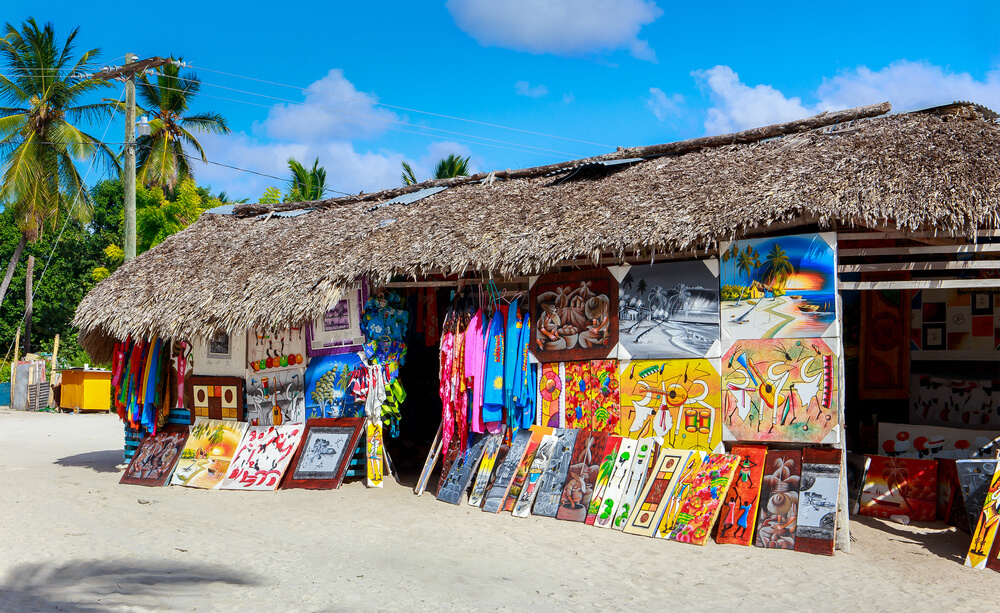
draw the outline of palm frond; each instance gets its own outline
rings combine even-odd
[[[231,133],[231,131],[227,124],[226,120],[221,114],[212,112],[197,113],[199,114],[188,115],[180,119],[179,123],[186,127],[190,127],[198,131],[223,135]]]

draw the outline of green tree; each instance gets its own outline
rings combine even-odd
[[[736,303],[736,307],[740,304],[748,285],[752,285],[754,272],[761,266],[759,258],[759,254],[752,246],[748,245],[745,249],[739,252],[736,261],[736,266],[739,273],[747,279],[747,286],[741,288],[740,296]]]
[[[75,58],[76,29],[60,44],[50,22],[41,27],[30,17],[19,29],[10,23],[5,25],[0,43],[0,57],[6,74],[0,74],[0,147],[0,162],[4,167],[0,196],[0,200],[12,213],[11,221],[20,231],[19,243],[13,252],[0,289],[0,301],[5,294],[26,244],[37,241],[45,229],[57,227],[60,213],[67,213],[79,220],[87,220],[91,209],[91,202],[75,162],[97,157],[112,168],[117,165],[114,155],[107,146],[75,125],[80,122],[108,117],[115,109],[109,101],[83,105],[81,101],[86,95],[110,85],[102,80],[77,76],[90,68],[100,49],[94,48]]]
[[[323,199],[325,190],[326,173],[325,168],[318,166],[318,157],[314,162],[312,169],[308,169],[294,158],[289,158],[288,162],[291,178],[288,184],[288,191],[287,200],[293,202],[313,201]]]
[[[136,212],[137,240],[137,252],[142,253],[157,245],[171,235],[185,228],[196,220],[206,210],[220,205],[219,200],[207,200],[192,180],[188,179],[179,184],[171,199],[165,195],[162,189],[157,187],[149,188],[141,186],[137,187],[137,208]]]
[[[416,177],[415,173],[411,166],[408,162],[404,161],[402,163],[403,173],[400,175],[404,185],[411,185],[416,184],[420,182]]]
[[[766,257],[763,269],[764,281],[772,290],[772,299],[776,299],[777,295],[774,290],[783,290],[789,279],[794,272],[794,268],[787,254],[780,245],[775,243]]]
[[[463,157],[452,154],[442,159],[436,164],[433,179],[441,179],[452,178],[469,175],[471,156]],[[410,164],[404,161],[402,164],[403,171],[401,177],[404,185],[411,185],[419,183]]]
[[[258,203],[263,204],[279,204],[282,200],[282,195],[280,191],[277,187],[271,186],[270,185],[258,199]]]
[[[220,113],[210,112],[186,114],[192,101],[200,91],[201,83],[194,73],[181,76],[177,64],[170,63],[161,67],[154,83],[144,74],[137,81],[137,93],[144,106],[137,105],[138,110],[149,116],[150,135],[137,138],[137,180],[146,185],[155,185],[172,188],[186,179],[193,177],[185,144],[193,148],[204,163],[208,161],[203,148],[193,133],[230,134],[225,118]]]

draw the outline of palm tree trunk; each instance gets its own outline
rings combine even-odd
[[[0,305],[2,302],[10,283],[17,264],[24,250],[27,240],[27,236],[23,232],[21,238],[10,261],[3,279],[2,284],[0,284]]]
[[[25,335],[24,340],[25,354],[30,353],[31,349],[31,334],[33,301],[33,279],[34,255],[28,255],[25,288]]]

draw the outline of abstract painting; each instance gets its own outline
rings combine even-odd
[[[915,292],[911,300],[910,339],[911,357],[915,360],[979,360],[994,361],[1000,358],[1000,296],[985,291],[981,293],[963,289],[926,289]]]
[[[205,376],[196,375],[185,377],[185,405],[191,409],[192,417],[197,418],[220,419],[245,421],[244,410],[244,381],[241,377]]]
[[[694,449],[708,452],[716,449],[722,441],[721,406],[721,380],[719,360],[694,359],[657,361],[644,360],[619,362],[620,375],[621,409],[620,435],[636,439],[655,436],[663,438],[666,446],[679,449]]]
[[[618,282],[607,269],[594,269],[541,276],[531,287],[529,297],[533,336],[530,349],[540,363],[602,359],[607,358],[618,344]]]
[[[722,335],[724,339],[749,339],[838,337],[836,306],[836,233],[822,233],[743,240],[721,244],[721,313]]]
[[[645,360],[720,357],[720,319],[719,262],[715,258],[683,262],[672,262],[642,266],[631,266],[619,285],[619,359]]]
[[[306,332],[303,326],[276,331],[252,331],[247,338],[247,371],[260,374],[278,371],[286,369],[305,368],[306,364]]]
[[[726,543],[747,546],[751,546],[766,462],[767,451],[766,447],[757,445],[735,445],[730,452],[739,458],[739,465],[734,479],[724,503],[716,539],[716,543]]]
[[[795,543],[796,524],[798,513],[802,463],[802,452],[798,450],[772,450],[768,450],[761,491],[756,534],[754,544],[758,547],[778,549],[794,549]]]
[[[383,487],[383,468],[385,464],[383,433],[381,422],[365,419],[366,469],[366,487]]]
[[[841,462],[842,451],[837,449],[827,449],[805,448],[802,452],[803,458],[799,496],[799,512],[796,522],[794,551],[826,555],[833,555],[834,551],[839,497]]]
[[[649,474],[648,470],[657,452],[657,445],[651,437],[638,440],[635,452],[635,458],[631,467],[628,483],[621,494],[614,512],[614,518],[610,527],[616,530],[622,530],[631,514],[641,493]]]
[[[976,522],[969,550],[964,565],[976,568],[986,568],[989,562],[998,565],[989,558],[996,558],[997,554],[994,544],[1000,520],[1000,471],[995,471],[983,504],[982,511]]]
[[[892,457],[905,457],[921,459],[971,459],[980,449],[988,446],[999,435],[1000,431],[969,430],[949,427],[880,422],[878,428],[878,444],[882,454]]]
[[[273,491],[277,489],[302,436],[304,425],[287,425],[285,426],[249,426],[229,467],[225,479],[219,484],[218,489]]]
[[[306,422],[304,431],[301,436],[301,442],[296,451],[281,487],[285,489],[299,488],[306,489],[334,489],[339,488],[350,465],[351,458],[358,446],[366,421],[360,418],[340,418],[336,419],[313,419]]]
[[[565,428],[587,429],[612,433],[617,432],[620,418],[618,368],[617,360],[593,360],[589,361],[563,363],[564,381],[563,407]]]
[[[246,422],[227,421],[198,418],[190,428],[190,434],[182,451],[171,480],[171,485],[180,485],[204,489],[211,489],[216,487],[226,475],[231,461],[241,441],[247,426]]]
[[[860,515],[887,518],[898,515],[906,516],[915,521],[934,521],[937,514],[937,462],[933,460],[923,460],[908,458],[894,458],[873,455],[868,457],[870,461],[860,499]]]
[[[608,437],[603,454],[603,458],[594,487],[594,491],[589,505],[585,521],[586,525],[593,525],[599,512],[603,498],[615,468],[620,446],[622,441],[622,437],[612,435]]]
[[[537,402],[538,412],[537,423],[545,427],[558,428],[565,428],[565,364],[560,362],[544,363],[539,369],[538,396]]]
[[[722,362],[722,423],[724,440],[741,441],[818,443],[837,443],[840,435],[839,364],[837,339],[830,339],[831,345],[821,338],[809,339],[780,339],[735,341],[727,347]]]
[[[534,433],[528,429],[520,429],[513,437],[508,453],[502,462],[496,470],[492,485],[487,492],[483,501],[482,508],[483,512],[496,513],[502,508],[510,490],[516,474]]]
[[[487,435],[482,459],[479,466],[473,486],[473,488],[469,495],[468,504],[471,506],[480,507],[485,496],[488,483],[493,473],[496,461],[503,442],[503,436],[500,432]]]
[[[350,389],[353,372],[362,366],[358,354],[347,353],[343,354],[311,358],[305,372],[305,403],[306,419],[319,418],[360,417],[364,407],[363,403],[358,404]]]
[[[590,430],[582,430],[577,437],[571,462],[563,488],[559,507],[556,515],[557,519],[579,522],[585,522],[597,479],[604,457],[603,453],[608,437],[607,433]]]
[[[554,434],[545,434],[535,450],[531,465],[512,511],[512,516],[524,518],[529,515],[538,492],[538,486],[560,442],[558,437]]]
[[[661,448],[654,462],[652,475],[647,481],[637,503],[636,509],[631,515],[623,529],[625,533],[649,537],[654,535],[667,508],[667,504],[676,488],[686,465],[692,454],[691,450],[682,450]]]
[[[560,507],[563,487],[567,479],[569,470],[572,463],[577,436],[583,431],[571,429],[557,429],[554,434],[556,438],[556,446],[538,484],[535,502],[532,508],[532,514],[548,517],[555,517]]]
[[[247,372],[247,407],[248,421],[253,425],[278,425],[296,423],[304,423],[306,418],[305,385],[305,369],[298,368],[293,370],[289,369],[264,374]]]
[[[446,480],[437,493],[437,499],[455,505],[459,505],[462,497],[468,488],[474,471],[478,465],[483,454],[488,436],[480,436],[474,443],[466,449],[464,453],[460,453],[450,467]]]
[[[622,437],[609,480],[597,510],[595,520],[593,525],[600,528],[607,528],[612,526],[615,518],[615,511],[630,481],[634,461],[638,444],[637,440]]]
[[[674,498],[676,502],[669,510],[670,515],[664,521],[664,530],[660,532],[663,538],[703,546],[708,540],[726,494],[739,463],[739,457],[729,454],[710,454],[686,477],[678,484]]]
[[[982,512],[989,490],[992,481],[997,470],[998,461],[993,459],[969,459],[956,461],[956,468],[961,491],[959,495],[963,498],[964,505],[967,515],[970,529],[976,525]]]
[[[130,463],[120,480],[120,484],[128,484],[159,487],[166,485],[179,459],[188,436],[188,425],[168,425],[158,431],[156,435],[143,438]]]
[[[553,429],[534,426],[531,429],[531,435],[522,458],[517,466],[507,497],[503,505],[503,511],[512,512],[520,496],[521,492],[532,466],[537,449],[544,436],[551,433]]]
[[[361,326],[362,311],[367,300],[367,283],[361,283],[360,288],[347,290],[342,299],[323,315],[310,323],[306,331],[306,352],[309,357],[327,356],[348,353],[356,353],[362,350],[365,339]]]

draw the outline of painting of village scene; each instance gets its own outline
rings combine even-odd
[[[630,267],[619,285],[619,327],[620,359],[665,359],[719,357],[721,353],[720,341],[718,259],[668,263]]]
[[[734,241],[722,244],[721,262],[721,318],[723,337],[730,339],[804,338],[836,336],[838,331],[836,313],[835,232]]]
[[[618,346],[618,283],[608,270],[597,269],[542,276],[532,286],[530,292],[530,311],[533,324],[533,337],[529,347],[539,363],[604,359]]]

